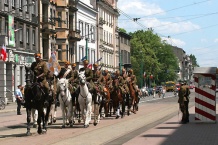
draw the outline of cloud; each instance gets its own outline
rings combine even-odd
[[[138,24],[135,22],[131,21],[131,18],[140,18],[137,23],[141,23],[144,27],[145,28],[153,28],[154,31],[160,33],[167,33],[168,35],[182,33],[198,29],[200,29],[200,26],[193,23],[189,21],[182,21],[180,17],[175,18],[177,22],[166,21],[156,18],[154,14],[159,14],[157,15],[163,14],[161,15],[165,14],[163,9],[161,9],[161,7],[154,3],[149,3],[142,0],[119,0],[118,3],[118,8],[122,10],[122,11],[130,16],[129,20],[127,20],[128,18],[126,17],[121,13],[120,19],[124,18],[126,18],[126,20],[120,20],[119,23],[119,27],[121,27],[127,30],[128,31],[132,32],[134,28],[137,29],[142,29],[144,28]],[[149,17],[145,17],[149,15],[151,16]],[[130,27],[131,24],[131,29]]]
[[[213,41],[216,43],[218,43],[218,38],[217,38]]]
[[[173,46],[176,46],[182,48],[187,44],[185,42],[179,39],[171,38],[161,37],[163,41],[164,40],[168,42],[167,43]]]
[[[200,41],[203,43],[209,42],[208,41],[208,40],[204,38],[203,37]]]

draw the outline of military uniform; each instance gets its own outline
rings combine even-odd
[[[137,80],[135,75],[133,75],[133,70],[131,68],[129,71],[129,76],[131,80],[131,84],[132,83],[135,90],[136,91],[138,92],[138,90],[136,86]]]
[[[76,65],[74,62],[72,65],[73,70],[72,68],[71,73],[71,78],[69,78],[69,81],[72,86],[73,90],[73,93],[75,91],[79,84],[79,75],[77,70],[75,70]]]
[[[118,88],[121,90],[122,94],[125,94],[126,92],[124,88],[123,89],[124,81],[124,80],[122,76],[121,77],[119,71],[116,71],[116,78],[117,78],[119,83]]]
[[[95,86],[95,88],[97,88],[96,92],[97,91],[103,91],[103,87],[101,83],[101,79],[103,78],[101,71],[97,69],[98,65],[97,64],[93,64],[94,68],[97,68],[93,70],[93,79],[92,79]],[[101,90],[98,90],[99,89]]]
[[[47,73],[48,75],[48,70],[47,65],[45,61],[41,60],[41,54],[37,53],[36,55],[35,53],[35,59],[36,57],[37,61],[32,63],[31,68],[31,69],[34,73],[35,76],[34,81],[35,82],[41,83],[45,90],[45,105],[48,105],[48,101],[49,87],[48,83],[46,79]]]
[[[187,117],[187,113],[185,107],[185,101],[187,101],[185,96],[186,90],[185,85],[184,87],[183,83],[181,83],[181,87],[178,93],[179,98],[178,101],[180,109],[182,113],[182,118],[181,123],[187,123],[187,119],[186,121]]]
[[[186,116],[185,122],[189,122],[189,110],[188,106],[189,104],[189,100],[190,90],[188,85],[186,85],[186,82],[184,86],[186,91],[184,97],[185,95],[185,99],[186,98],[184,102],[185,106]]]
[[[125,92],[129,94],[129,88],[127,82],[127,77],[128,77],[126,73],[126,70],[124,68],[122,71],[123,85],[124,90],[125,88]]]

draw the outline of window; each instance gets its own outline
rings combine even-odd
[[[58,27],[62,27],[61,17],[62,18],[61,14],[62,16],[61,12],[58,12],[58,18],[60,18],[60,21],[58,21]]]
[[[35,29],[33,29],[32,34],[32,44],[35,45],[35,36],[36,32],[35,34]]]
[[[2,19],[0,17],[0,35],[2,31],[2,26],[1,28],[2,24]]]
[[[22,4],[23,6],[22,1],[24,0],[19,0],[19,9],[22,10]]]
[[[94,63],[95,61],[95,50],[91,50],[91,62]]]
[[[92,24],[90,29],[92,34],[91,35],[91,39],[92,41],[95,40],[95,28]]]
[[[29,0],[25,0],[25,11],[28,12],[29,12],[29,5],[27,4],[29,4],[28,1]]]
[[[7,3],[8,5],[8,0],[4,0],[6,5]]]
[[[5,34],[8,35],[8,22],[6,20],[5,25]]]
[[[29,30],[30,30],[28,26],[26,29],[26,43],[29,44]]]
[[[61,60],[62,60],[62,45],[58,45],[58,59]]]
[[[79,21],[79,29],[81,33],[82,36],[84,36],[84,35],[83,32],[84,34],[83,29],[83,22],[81,21]]]
[[[79,46],[79,57],[77,58],[79,58],[78,62],[80,62],[83,57],[85,56],[84,53],[84,47],[83,46]]]
[[[68,16],[69,18],[68,12],[66,12],[66,24],[68,29],[68,20],[69,22]]]
[[[52,11],[53,13],[52,8],[50,8],[50,22],[54,22],[52,21],[54,20],[52,14]]]
[[[31,8],[32,6],[32,14],[35,14],[36,12],[36,5],[32,5]]]
[[[68,60],[69,48],[67,44],[66,47],[66,60]]]
[[[13,8],[14,6],[15,8],[15,0],[12,0],[12,4],[11,2]]]

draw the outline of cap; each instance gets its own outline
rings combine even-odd
[[[72,67],[76,67],[76,63],[72,63],[71,67],[72,65]]]
[[[63,62],[67,65],[71,64],[67,61]]]
[[[98,67],[98,65],[99,64],[95,63],[94,62],[93,67]]]
[[[132,73],[133,73],[133,70],[131,69],[127,72]]]
[[[83,64],[89,64],[89,61],[87,60],[83,60]]]
[[[34,54],[35,58],[41,58],[41,54],[40,53],[36,53]]]

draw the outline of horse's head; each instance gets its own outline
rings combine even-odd
[[[68,80],[66,78],[62,78],[58,81],[57,86],[58,88],[61,93],[62,96],[65,95],[65,91],[67,90],[68,86]]]
[[[85,85],[86,81],[85,71],[80,71],[79,74],[79,79],[80,85]]]
[[[26,76],[26,85],[29,86],[30,86],[33,81],[34,77],[34,73],[31,69],[31,67],[25,66]]]
[[[33,99],[36,100],[41,100],[41,96],[42,97],[44,92],[43,91],[39,83],[35,83],[31,86],[32,96],[34,96]]]

